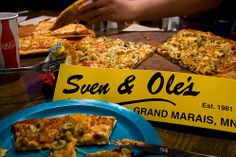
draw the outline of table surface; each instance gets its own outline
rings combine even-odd
[[[236,135],[208,130],[175,125],[162,123],[152,123],[160,136],[162,144],[165,146],[177,149],[219,156],[226,157],[236,157]],[[16,112],[26,108],[32,106],[45,102],[52,101],[52,98],[49,92],[53,92],[53,89],[43,89],[46,88],[42,82],[38,73],[33,71],[26,72],[22,72],[18,74],[4,75],[0,75],[0,120]],[[157,45],[165,41],[174,34],[170,32],[123,32],[109,37],[118,38],[125,40],[134,41],[140,41],[154,45]],[[137,68],[140,69],[161,70],[168,71],[189,72],[188,71],[172,63],[159,55],[155,54],[140,64]],[[21,56],[21,66],[33,65],[44,60],[47,54],[42,54],[40,55],[35,55]],[[33,30],[34,30],[35,26],[19,27],[19,36],[21,37],[30,35]]]

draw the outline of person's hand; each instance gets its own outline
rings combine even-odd
[[[135,15],[135,8],[134,1],[136,0],[89,0],[80,5],[79,10],[79,17],[89,23],[97,23],[103,21],[132,21]]]

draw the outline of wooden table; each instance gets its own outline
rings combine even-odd
[[[152,123],[160,136],[162,144],[165,146],[174,148],[182,150],[191,151],[224,157],[236,157],[236,136],[233,134],[229,134],[221,132],[215,132],[208,130],[187,127],[168,124],[160,123]],[[42,82],[39,74],[33,71],[29,71],[27,72],[23,72],[17,75],[0,75],[0,120],[16,112],[26,108],[32,106],[45,102],[52,101],[52,98],[50,94],[50,90],[43,90],[45,87]],[[162,43],[170,37],[174,33],[162,32],[130,32],[126,33],[120,33],[116,35],[112,35],[111,37],[118,38],[125,40],[134,41],[140,41],[154,45]],[[162,70],[171,71],[188,72],[188,71],[174,64],[160,56],[155,54],[143,62],[137,69],[141,69]],[[21,56],[21,65],[23,66],[36,64],[45,59],[47,53],[42,55],[34,56]],[[31,26],[29,27],[20,28],[19,33],[20,36],[26,36],[30,34],[35,27]],[[46,95],[43,91],[49,91]]]

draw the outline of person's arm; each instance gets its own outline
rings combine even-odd
[[[82,4],[78,9],[79,9],[79,17],[89,22],[90,23],[94,23],[102,21],[128,21],[134,19],[135,13],[134,15],[135,10],[133,10],[137,7],[133,7],[136,5],[136,0],[88,0]]]
[[[221,4],[222,0],[136,0],[137,5],[136,6],[137,8],[135,9],[136,15],[135,19],[138,20],[149,20],[166,17],[178,16],[189,15],[198,13],[212,9],[217,7]]]
[[[112,21],[137,21],[148,20],[159,19],[165,17],[178,16],[194,14],[214,8],[220,5],[223,0],[89,0],[83,4],[79,8],[80,12],[80,16],[89,22],[94,23],[101,21],[111,20]]]

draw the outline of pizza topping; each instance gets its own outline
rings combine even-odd
[[[75,146],[76,145],[72,142],[68,142],[65,146],[59,149],[52,149],[50,154],[49,157],[76,157]]]
[[[3,157],[7,154],[8,150],[6,149],[0,148],[0,157]]]
[[[63,139],[67,141],[77,141],[73,135],[71,131],[67,131],[59,138],[62,139]]]
[[[93,138],[97,140],[100,140],[103,139],[101,140],[106,139],[106,134],[103,132],[95,131],[94,129]]]
[[[111,143],[117,146],[121,146],[126,145],[128,146],[129,144],[134,145],[142,145],[145,143],[142,141],[135,140],[131,139],[125,138],[123,139],[110,141],[113,142]]]
[[[71,122],[67,122],[67,124],[66,122],[62,128],[64,129],[62,130],[73,130],[74,126],[75,125]]]
[[[74,133],[75,135],[80,137],[84,135],[88,130],[89,128],[88,124],[84,123],[79,123],[75,126]]]
[[[27,143],[27,147],[31,150],[36,150],[41,149],[41,148],[38,142],[31,140],[33,141],[28,141]]]
[[[46,137],[45,132],[40,132],[39,135],[39,142],[45,142],[46,141]]]
[[[64,140],[60,140],[58,141],[54,141],[51,145],[51,149],[53,150],[57,150],[65,148],[67,146],[67,142]]]
[[[119,149],[108,150],[98,151],[93,153],[89,153],[85,156],[88,157],[131,157],[131,153],[130,149],[126,148],[117,148]]]

